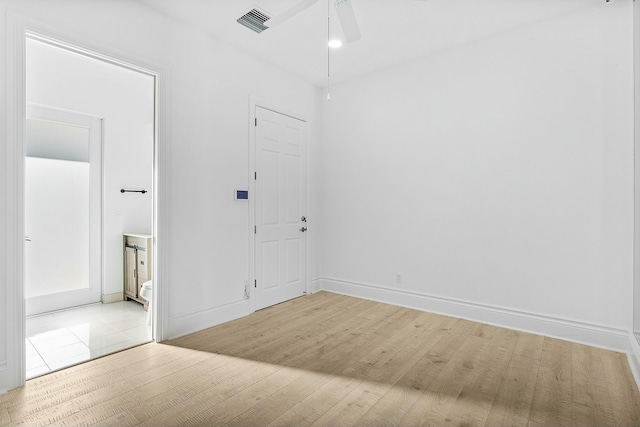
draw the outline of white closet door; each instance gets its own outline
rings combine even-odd
[[[304,219],[306,207],[306,141],[307,135],[306,122],[265,109],[256,107],[256,174],[255,217],[256,302],[255,309],[264,308],[303,295],[306,290],[306,223]]]

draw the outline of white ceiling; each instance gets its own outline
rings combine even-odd
[[[600,0],[351,0],[362,34],[362,40],[331,50],[331,83],[338,82],[424,56],[436,51],[520,27],[541,20],[605,2]],[[327,86],[327,9],[331,11],[331,33],[343,39],[333,4],[335,0],[321,0],[281,25],[258,34],[237,23],[237,19],[256,6],[274,16],[294,5],[298,0],[139,0],[144,3],[179,19],[208,33],[214,37],[303,78],[318,86]]]

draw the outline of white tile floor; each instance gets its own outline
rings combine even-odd
[[[151,340],[151,331],[146,322],[147,314],[142,305],[133,301],[124,301],[108,304],[96,304],[26,318],[26,379],[32,378],[85,361],[147,342]]]

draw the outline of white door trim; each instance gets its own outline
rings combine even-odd
[[[251,305],[251,312],[256,312],[256,290],[255,285],[256,281],[255,238],[254,230],[256,225],[255,217],[256,213],[256,206],[255,202],[256,186],[255,176],[256,166],[256,108],[259,107],[265,109],[305,122],[308,126],[309,122],[305,116],[269,103],[254,96],[249,96],[249,174],[248,178],[249,184],[249,228],[248,238],[249,250],[249,271],[248,273],[250,289]],[[307,211],[307,218],[309,218],[309,186],[308,182],[309,160],[309,130],[307,130],[307,141],[306,160],[305,192]],[[309,238],[305,239],[306,248],[305,252],[306,256],[305,281],[305,293],[309,293],[310,274],[309,261]],[[312,235],[311,227],[310,229],[308,237]],[[313,222],[308,220],[309,223]]]
[[[169,108],[165,93],[168,93],[163,67],[157,65],[145,66],[134,65],[139,60],[128,60],[126,55],[119,52],[113,52],[109,46],[100,46],[87,45],[86,39],[80,35],[58,34],[56,30],[45,24],[28,20],[10,11],[6,17],[7,28],[6,63],[6,193],[7,212],[4,226],[6,239],[4,250],[6,298],[4,309],[6,316],[7,360],[0,363],[0,393],[24,385],[26,376],[25,350],[24,255],[24,172],[26,96],[26,38],[31,37],[101,60],[147,74],[155,78],[155,122],[153,200],[155,253],[154,272],[154,336],[157,342],[163,341],[168,327],[168,288],[165,284],[168,276],[167,255],[165,248],[170,245],[163,239],[169,235],[168,224],[169,201],[166,171],[166,137],[169,133],[166,118]],[[162,81],[163,90],[158,90]]]
[[[7,39],[6,88],[7,92],[6,117],[6,201],[7,205],[5,231],[5,275],[6,297],[5,305],[6,321],[7,359],[1,380],[4,388],[9,389],[24,385],[26,374],[25,345],[25,313],[23,278],[24,252],[24,150],[26,99],[26,79],[25,72],[26,50],[25,24],[15,19],[7,19]]]

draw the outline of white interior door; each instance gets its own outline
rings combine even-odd
[[[30,105],[27,112],[25,172],[25,283],[26,315],[32,315],[100,301],[102,288],[101,237],[101,189],[102,185],[101,134],[101,119],[40,106]]]
[[[306,122],[256,106],[256,133],[255,148],[256,152],[255,219],[256,310],[270,306],[303,295],[306,290],[306,201],[306,141],[307,135]]]

